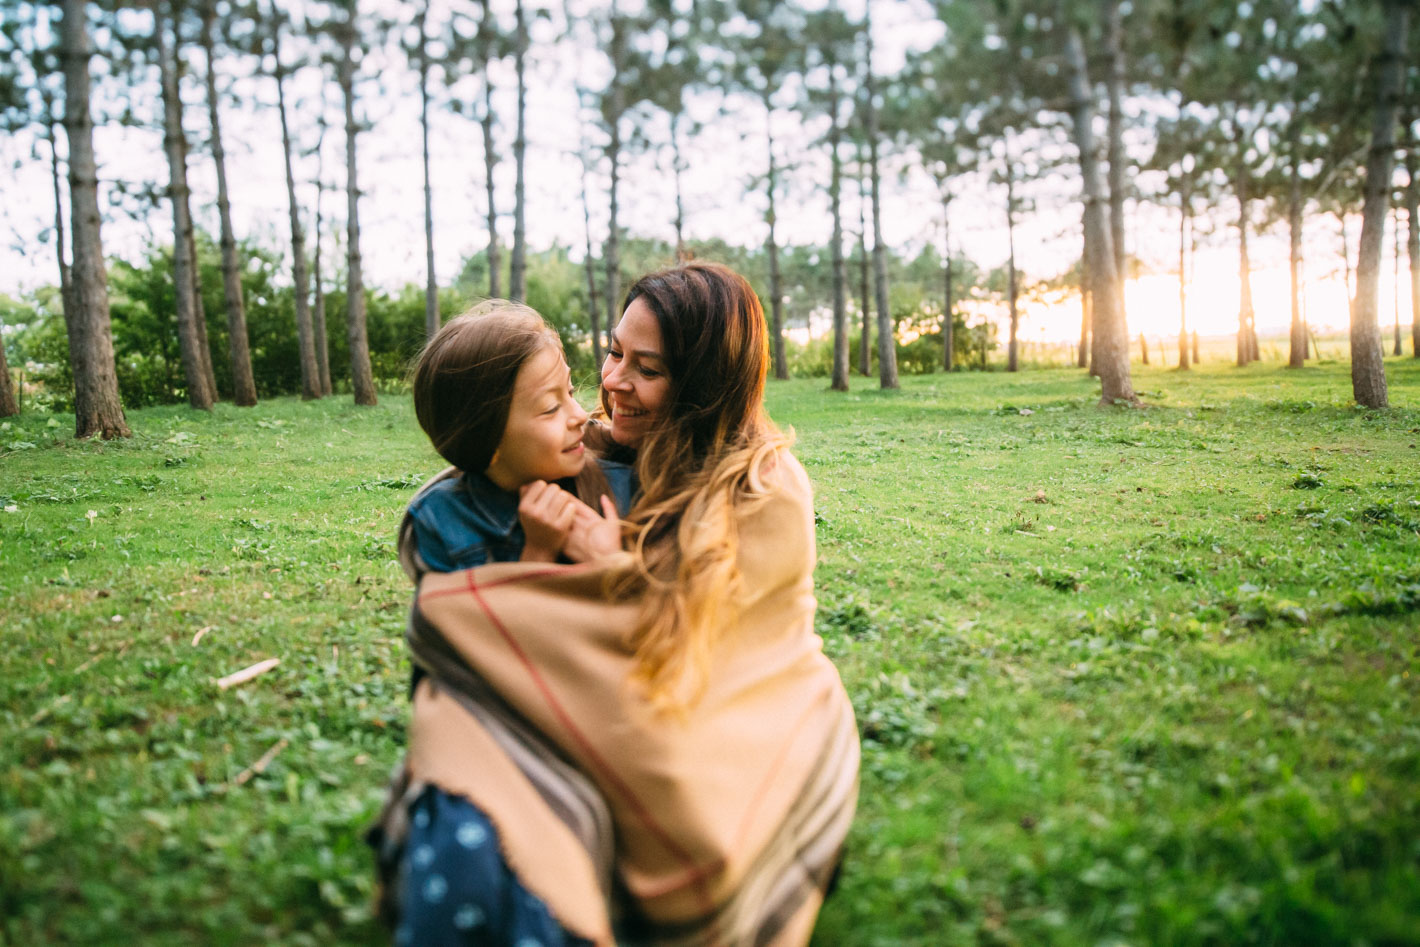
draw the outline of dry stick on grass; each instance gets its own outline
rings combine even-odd
[[[278,754],[289,745],[289,740],[284,737],[271,747],[254,763],[242,771],[233,781],[236,786],[244,785],[255,776],[263,773]]]
[[[197,646],[203,637],[210,631],[214,630],[217,626],[209,625],[201,627],[194,635],[191,642],[191,646]]]
[[[223,690],[239,685],[267,672],[279,665],[281,659],[275,658],[270,658],[221,678],[216,682],[218,687]]]
[[[28,721],[29,725],[33,725],[39,722],[47,716],[54,710],[67,703],[72,699],[72,695],[66,694],[59,697],[49,705],[35,713]]]

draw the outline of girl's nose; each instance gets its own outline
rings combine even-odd
[[[574,401],[569,420],[570,426],[580,428],[587,420],[589,416],[588,412],[582,408],[580,404]]]

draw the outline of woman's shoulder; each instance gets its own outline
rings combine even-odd
[[[759,492],[770,494],[783,494],[812,500],[812,485],[806,470],[786,443],[772,447],[752,471],[752,479],[758,483],[752,485]]]

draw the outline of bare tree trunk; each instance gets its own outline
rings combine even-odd
[[[1362,229],[1358,255],[1356,296],[1352,306],[1350,331],[1351,369],[1355,401],[1366,407],[1378,409],[1389,406],[1378,318],[1378,296],[1380,261],[1385,218],[1390,196],[1397,108],[1403,81],[1407,32],[1409,23],[1409,5],[1401,0],[1388,0],[1385,4],[1384,46],[1378,60],[1378,84],[1366,170]]]
[[[296,191],[292,157],[293,149],[284,94],[284,84],[286,73],[281,54],[281,25],[277,20],[273,25],[273,43],[274,75],[278,93],[278,111],[281,130],[293,261],[294,301],[301,380],[301,397],[306,400],[316,399],[325,394],[316,353],[315,331],[309,306],[309,290],[304,240]]]
[[[1147,340],[1145,334],[1141,332],[1139,337],[1140,339],[1142,364],[1146,366],[1150,364]]]
[[[106,275],[100,233],[100,215],[97,198],[97,171],[92,142],[93,125],[90,110],[89,40],[85,0],[63,0],[60,55],[65,78],[64,122],[68,141],[70,202],[73,246],[73,306],[65,311],[70,361],[75,387],[76,438],[98,435],[105,439],[131,436],[119,399],[112,339]]]
[[[1394,339],[1393,356],[1399,356],[1403,354],[1402,336],[1400,322],[1400,308],[1401,286],[1400,282],[1401,262],[1401,249],[1402,241],[1399,211],[1399,207],[1395,206],[1392,211],[1394,256],[1393,271],[1393,281]]]
[[[1082,277],[1080,289],[1081,309],[1081,328],[1077,359],[1077,367],[1086,368],[1090,367],[1091,331],[1091,305],[1090,292],[1088,288],[1088,273],[1084,270],[1082,262]]]
[[[841,199],[842,181],[840,110],[836,61],[830,56],[828,63],[830,173],[830,199],[832,219],[831,255],[833,303],[833,355],[831,389],[835,391],[849,391],[850,360],[849,331],[846,303],[846,279],[844,255]]]
[[[1181,211],[1179,237],[1179,283],[1178,294],[1180,310],[1180,324],[1178,340],[1178,369],[1183,370],[1190,370],[1188,343],[1187,314],[1187,255],[1188,243],[1187,238],[1189,218],[1190,198],[1186,185],[1182,190],[1180,196]]]
[[[347,331],[354,402],[358,405],[374,406],[377,402],[368,345],[358,215],[358,186],[356,140],[357,128],[354,111],[354,72],[353,51],[356,27],[352,12],[348,12],[339,30],[342,49],[338,72],[344,99],[347,163],[347,270]]]
[[[943,318],[943,366],[945,371],[950,372],[954,370],[954,321],[953,274],[950,244],[950,205],[951,197],[948,193],[943,199],[944,241],[944,295]]]
[[[869,268],[866,238],[866,187],[864,178],[862,173],[864,169],[860,148],[860,156],[858,182],[858,203],[860,214],[860,225],[858,230],[859,244],[859,302],[862,323],[859,356],[859,373],[866,377],[871,375],[871,309],[869,293]]]
[[[57,137],[55,129],[59,121],[55,113],[54,102],[46,95],[45,102],[47,119],[46,127],[51,156],[51,169],[52,187],[54,196],[56,249],[61,291],[61,304],[65,312],[69,313],[73,310],[74,302],[71,267],[66,257],[66,239],[59,159],[57,148]]]
[[[679,133],[680,111],[671,114],[672,169],[675,188],[675,216],[674,220],[676,261],[681,264],[689,259],[684,238],[684,209],[682,179],[685,168],[681,151]]]
[[[1122,98],[1125,75],[1122,14],[1120,0],[1108,0],[1105,12],[1106,22],[1106,50],[1110,65],[1109,77],[1107,82],[1108,110],[1107,132],[1108,138],[1108,178],[1111,232],[1116,274],[1120,293],[1119,308],[1123,320],[1127,323],[1124,289],[1127,279],[1124,212],[1126,158],[1122,140],[1123,132]]]
[[[433,211],[430,152],[430,125],[429,110],[430,98],[428,86],[430,69],[427,30],[427,6],[421,7],[417,15],[420,102],[421,106],[421,135],[424,188],[424,216],[426,247],[425,326],[427,339],[432,339],[441,325],[435,265]]]
[[[1408,185],[1404,194],[1408,219],[1408,237],[1407,244],[1411,285],[1412,319],[1412,356],[1420,359],[1420,178],[1420,162],[1417,158],[1417,148],[1420,144],[1413,132],[1409,138],[1405,161],[1408,177]],[[1413,127],[1413,116],[1407,127]]]
[[[312,331],[319,383],[320,396],[330,396],[333,392],[329,365],[328,338],[326,323],[326,310],[321,261],[323,226],[322,204],[324,191],[323,168],[323,143],[326,127],[324,89],[322,85],[321,117],[318,123],[319,134],[316,146],[317,163],[315,216],[312,239],[314,254],[312,280],[314,287],[314,306],[312,312]]]
[[[874,240],[873,255],[874,280],[877,314],[879,373],[880,387],[884,389],[897,389],[899,385],[895,346],[896,340],[890,307],[886,255],[881,224],[882,209],[878,149],[880,132],[873,67],[873,47],[871,25],[865,16],[865,32],[867,45],[865,56],[865,96]]]
[[[1008,261],[1007,259],[1009,330],[1008,357],[1008,372],[1017,372],[1019,367],[1019,339],[1018,281],[1014,255],[1014,224],[1015,208],[1014,185],[1014,170],[1010,147],[1010,133],[1008,128],[1006,135],[1006,145],[1005,166],[1007,193]]]
[[[188,214],[187,186],[180,101],[174,51],[168,46],[165,3],[153,4],[155,50],[160,70],[165,132],[164,140],[170,174],[169,194],[173,213],[175,302],[182,361],[190,406],[202,410],[211,410],[214,394],[207,383],[195,310],[195,264],[189,239],[191,224]]]
[[[777,184],[777,172],[772,125],[773,109],[767,89],[763,97],[766,122],[766,139],[768,159],[767,183],[768,208],[766,216],[768,231],[766,247],[770,272],[771,348],[775,379],[785,380],[789,377],[785,353],[781,279],[776,234],[777,221],[775,195]]]
[[[10,375],[3,342],[3,321],[0,319],[0,417],[10,417],[20,414],[20,408],[16,397],[14,383]]]
[[[1348,301],[1354,298],[1354,293],[1352,279],[1353,271],[1349,254],[1349,237],[1345,212],[1341,209],[1337,209],[1336,215],[1338,219],[1343,263],[1343,270],[1344,284]]]
[[[594,258],[590,219],[590,202],[588,178],[588,162],[584,144],[582,156],[582,191],[586,245],[584,264],[588,290],[588,307],[594,364],[600,370],[603,358],[602,340],[600,326],[600,303],[595,274]]]
[[[611,15],[611,63],[612,67],[611,90],[611,113],[609,117],[609,141],[607,151],[610,165],[609,214],[609,231],[605,249],[607,320],[608,340],[620,319],[620,277],[619,200],[621,135],[620,122],[625,106],[624,78],[621,74],[624,58],[625,28],[617,13],[616,4],[613,0]]]
[[[500,249],[497,232],[497,217],[495,187],[496,154],[493,138],[493,124],[494,120],[492,74],[491,69],[494,47],[494,28],[490,0],[482,0],[482,17],[478,29],[478,36],[484,72],[484,107],[481,123],[485,163],[485,175],[487,198],[487,220],[488,236],[487,263],[489,271],[489,298],[501,297]]]
[[[1300,368],[1304,366],[1307,346],[1306,334],[1301,309],[1301,278],[1303,218],[1301,188],[1295,140],[1291,157],[1288,205],[1288,214],[1290,239],[1289,264],[1291,307],[1291,317],[1289,339],[1289,368]]]
[[[1192,354],[1193,365],[1200,364],[1200,343],[1198,331],[1194,330],[1191,332]]]
[[[1238,366],[1245,366],[1252,360],[1251,329],[1253,314],[1248,243],[1250,197],[1248,175],[1243,159],[1239,157],[1236,173],[1235,186],[1239,204],[1239,269],[1240,291],[1236,361]]]
[[[1078,27],[1071,24],[1067,34],[1067,58],[1072,121],[1084,184],[1084,222],[1088,267],[1091,277],[1096,352],[1095,365],[1099,372],[1102,390],[1100,405],[1107,406],[1120,402],[1135,403],[1137,398],[1132,387],[1125,322],[1119,307],[1119,294],[1112,244],[1104,207],[1092,125],[1094,112],[1083,42]]]
[[[514,143],[515,179],[514,231],[510,277],[510,297],[519,302],[526,300],[526,288],[525,163],[526,140],[525,131],[526,93],[525,78],[525,59],[528,41],[528,36],[523,3],[519,0],[515,5],[516,29],[516,41],[514,58],[517,86],[516,130]]]
[[[206,58],[206,82],[213,155],[217,176],[224,296],[226,305],[234,405],[251,407],[257,403],[257,394],[252,369],[245,311],[232,222],[226,175],[225,158],[220,129],[217,86],[215,76],[212,26],[216,16],[215,0],[205,0],[202,10],[201,42]]]

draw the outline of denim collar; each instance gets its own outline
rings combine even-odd
[[[492,527],[505,537],[511,534],[519,524],[518,508],[519,498],[517,494],[505,490],[494,483],[483,473],[466,472],[463,478],[463,490],[473,508]]]

